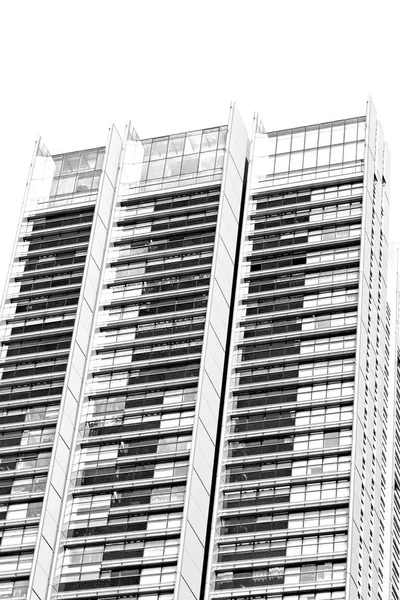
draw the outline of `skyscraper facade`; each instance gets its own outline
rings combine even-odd
[[[128,125],[123,137],[112,127],[105,147],[52,156],[41,141],[36,145],[2,311],[2,355],[0,401],[1,528],[0,559],[0,597],[29,599],[180,600],[386,600],[385,577],[390,576],[385,548],[388,420],[391,408],[389,379],[390,329],[387,318],[388,154],[372,103],[368,102],[366,116],[268,133],[257,116],[250,137],[235,107],[231,107],[227,125],[144,140]]]

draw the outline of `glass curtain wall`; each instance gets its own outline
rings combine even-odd
[[[58,184],[67,172],[72,172],[75,179],[93,178],[101,169],[105,148],[36,159],[36,170],[42,168],[41,162],[51,163],[48,180],[52,186],[50,195],[31,191],[22,222],[2,316],[0,408],[0,598],[23,598],[26,594],[47,478],[62,391],[91,228],[97,191],[95,182],[88,188],[82,185],[66,189]],[[34,172],[30,188],[35,187]]]
[[[73,494],[68,504],[63,548],[57,574],[58,598],[93,597],[101,592],[105,599],[123,598],[172,600],[174,590],[197,393],[199,372],[219,204],[220,167],[215,162],[225,147],[226,127],[142,142],[145,154],[141,168],[141,187],[151,192],[157,173],[157,190],[168,186],[171,176],[160,169],[159,161],[184,161],[191,140],[193,153],[185,168],[192,179],[207,163],[213,183],[185,191],[139,193],[135,184],[136,159],[129,158],[125,170],[131,174],[129,181],[122,180],[102,294],[81,422],[81,441],[75,457]],[[182,166],[174,186],[181,188]]]
[[[243,250],[232,377],[224,438],[220,492],[217,506],[216,527],[210,597],[236,600],[270,598],[276,600],[344,600],[348,533],[352,430],[363,185],[362,162],[365,132],[365,118],[292,130],[256,135],[250,195]],[[339,177],[339,182],[328,183],[333,176]]]

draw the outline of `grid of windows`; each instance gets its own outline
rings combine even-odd
[[[219,547],[218,561],[235,563],[239,561],[273,559],[286,557],[340,553],[346,552],[347,546],[347,536],[343,534],[332,535],[310,536],[298,538],[282,539],[276,538],[260,541],[255,540],[251,542],[239,542],[232,544],[224,544]],[[334,510],[330,516],[312,512],[306,519],[300,515],[293,515],[296,519],[288,519],[287,515],[283,515],[283,521],[286,517],[288,530],[321,527],[326,526],[333,527],[347,524],[346,515],[338,511],[337,515]],[[247,528],[244,523],[239,530],[240,534]],[[252,529],[250,518],[248,532],[257,531]],[[278,523],[277,520],[270,523]]]
[[[137,586],[152,590],[157,598],[157,588],[173,589],[174,585],[193,430],[198,382],[220,192],[215,188],[150,197],[123,196],[117,209],[105,278],[107,285],[102,294],[98,321],[99,328],[95,335],[81,423],[82,437],[74,461],[74,491],[65,524],[67,538],[58,575],[58,593],[118,586],[120,595],[128,587]],[[168,166],[169,157],[155,158],[162,146],[155,140],[145,166],[154,176],[161,160]],[[204,133],[202,144],[218,144],[220,134],[217,129],[215,140]],[[113,543],[97,545],[98,536],[112,536]],[[186,154],[172,158],[186,161]],[[206,152],[214,154],[220,150],[211,148]],[[148,173],[146,181],[152,184],[153,178]]]
[[[105,151],[104,147],[97,149],[89,150],[53,157],[56,165],[50,196],[57,197],[58,202],[67,196],[75,194],[81,195],[94,193],[98,190],[101,171],[104,159]]]
[[[268,133],[260,137],[260,143],[256,145],[254,175],[254,186],[262,188],[269,184],[277,185],[291,182],[308,181],[319,177],[336,176],[346,176],[362,172],[364,159],[366,121],[365,117],[351,119]]]
[[[257,192],[252,199],[247,223],[238,310],[238,326],[231,383],[216,539],[217,553],[214,560],[212,584],[217,598],[221,590],[233,590],[235,599],[241,588],[287,586],[288,598],[302,598],[301,589],[308,583],[325,582],[326,586],[344,584],[347,539],[354,391],[362,184],[344,182],[338,185],[280,193]],[[256,566],[260,570],[242,571],[241,560]],[[334,590],[329,590],[326,597],[334,599]],[[316,563],[298,563],[308,558]],[[228,572],[223,564],[228,562],[232,563]],[[309,156],[307,147],[300,155]]]
[[[149,190],[162,189],[195,183],[203,183],[218,180],[221,176],[226,145],[227,127],[225,126],[145,140],[138,143],[134,159],[134,165],[138,165],[137,183],[131,182],[130,188],[138,188],[142,191]]]
[[[2,580],[0,584],[0,597],[21,598],[25,596],[38,529],[50,460],[78,300],[92,223],[94,198],[78,208],[64,199],[66,181],[75,183],[69,191],[80,193],[86,190],[85,178],[100,177],[104,149],[96,149],[89,152],[76,153],[55,157],[56,168],[50,205],[47,198],[39,202],[26,213],[23,220],[12,271],[12,282],[9,287],[3,315],[3,336],[1,345],[0,438],[0,471],[2,476],[0,487],[0,569]]]
[[[341,562],[324,562],[293,567],[275,566],[261,569],[249,570],[222,571],[218,573],[215,585],[216,590],[258,587],[267,589],[272,586],[292,585],[296,584],[302,586],[306,584],[321,582],[328,584],[332,582],[339,582],[344,583],[345,577],[345,563]]]

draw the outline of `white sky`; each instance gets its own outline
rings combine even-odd
[[[64,2],[40,0],[4,1],[0,3],[1,108],[0,181],[1,212],[0,227],[0,291],[4,284],[21,206],[34,141],[41,135],[50,152],[55,153],[105,144],[109,125],[114,121],[121,133],[126,122],[131,119],[141,138],[226,123],[230,100],[235,100],[245,121],[250,129],[253,112],[258,111],[267,129],[272,130],[364,114],[367,94],[372,95],[392,153],[392,206],[397,204],[400,187],[400,175],[395,167],[400,160],[400,135],[398,95],[399,21],[395,1],[339,0],[332,2],[308,0],[217,0],[211,1],[143,0],[71,0]],[[392,210],[392,222],[399,239],[400,210]]]

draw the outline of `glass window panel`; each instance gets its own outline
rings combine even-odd
[[[357,144],[355,143],[349,143],[344,145],[344,156],[343,158],[344,162],[357,160],[356,159],[356,148]]]
[[[316,515],[313,514],[312,516],[308,517],[307,518],[306,522],[306,526],[311,528],[318,527],[319,525],[319,518],[318,514]]]
[[[320,128],[319,137],[319,147],[323,146],[327,146],[330,145],[331,141],[331,127],[330,125],[328,126],[324,126]]]
[[[300,529],[303,525],[303,521],[302,517],[298,518],[295,518],[299,516],[297,515],[293,515],[293,516],[289,521],[288,529]]]
[[[218,150],[216,158],[215,169],[219,169],[223,167],[225,152],[224,150]]]
[[[344,124],[334,124],[332,130],[332,139],[331,143],[334,144],[342,144],[344,139]]]
[[[147,179],[147,175],[148,169],[150,163],[146,162],[145,161],[142,165],[141,176],[140,178],[142,182],[143,181]]]
[[[350,123],[346,123],[345,132],[345,141],[346,143],[356,141],[357,139],[357,122],[354,122]]]
[[[10,507],[7,514],[7,520],[17,520],[15,519],[21,520],[25,518],[27,513],[27,504],[23,504],[19,505],[16,505],[16,507]]]
[[[303,158],[304,154],[302,150],[301,152],[297,152],[291,153],[290,158],[290,170],[292,171],[297,170],[301,170],[303,165]]]
[[[317,154],[317,150],[308,150],[304,152],[304,160],[303,167],[304,169],[309,168],[315,167],[316,166]]]
[[[298,556],[300,553],[300,548],[297,546],[298,540],[292,540],[294,541],[289,540],[287,546],[286,552],[286,556],[290,557],[293,556]]]
[[[325,435],[324,446],[329,448],[330,447],[335,447],[339,445],[339,433],[337,432],[327,432]]]
[[[96,167],[94,168],[98,169],[101,169],[103,165],[105,154],[105,152],[103,151],[99,151],[98,156],[97,154]]]
[[[77,171],[79,163],[79,154],[75,155],[69,156],[64,157],[63,163],[62,165],[61,174],[65,174]]]
[[[331,553],[334,551],[334,547],[333,540],[328,542],[324,540],[324,542],[320,544],[320,548],[319,549],[320,553],[327,553],[327,552]]]
[[[305,148],[316,148],[318,144],[318,127],[312,127],[314,128],[309,128],[306,130],[305,143]]]
[[[365,138],[365,129],[366,125],[365,121],[359,121],[358,124],[358,140],[364,140]]]
[[[186,137],[184,150],[184,154],[192,154],[198,152],[199,152],[201,144],[201,133],[197,133],[193,134],[188,134]]]
[[[277,141],[277,135],[275,134],[268,134],[268,144],[265,148],[264,152],[259,156],[264,156],[268,150],[268,154],[271,155],[275,154]],[[264,148],[264,144],[262,147]]]
[[[175,156],[177,157],[167,158],[165,165],[165,171],[164,175],[165,177],[174,176],[178,176],[180,173],[181,168],[182,158],[181,156]]]
[[[90,191],[92,187],[93,177],[91,176],[84,176],[80,175],[77,180],[76,187],[76,192],[85,192]]]
[[[57,194],[57,190],[58,184],[60,180],[56,178],[54,179],[53,180],[50,195],[53,196]]]
[[[227,131],[225,130],[221,130],[219,131],[218,148],[226,148],[226,143]]]
[[[279,153],[285,153],[290,152],[291,146],[291,133],[284,133],[286,134],[281,134],[278,136],[277,143],[277,148],[276,152]]]
[[[318,151],[317,166],[326,165],[330,164],[329,163],[330,155],[330,150],[329,146],[324,148],[320,148]]]
[[[184,156],[183,159],[181,173],[182,175],[197,172],[198,168],[199,159],[199,155],[195,153],[195,155]],[[185,149],[186,151],[186,146]]]
[[[208,131],[204,131],[203,133],[201,150],[202,152],[214,150],[217,148],[218,142],[218,132],[219,134],[218,128],[214,130]]]
[[[63,194],[72,193],[73,192],[76,178],[74,175],[73,177],[69,177],[60,179],[59,182],[57,190],[57,194],[59,195]]]
[[[343,145],[338,145],[340,146],[332,146],[331,151],[330,164],[334,164],[341,163],[343,159]]]
[[[144,161],[149,160],[151,149],[152,144],[152,140],[146,140],[142,142],[143,150],[143,157],[140,156],[140,151],[138,154],[140,157],[139,163],[142,159]]]
[[[199,169],[197,170],[202,171],[213,170],[214,168],[216,156],[216,151],[211,151],[213,152],[209,152],[201,153],[200,156]]]
[[[96,165],[97,151],[90,151],[88,152],[83,152],[81,156],[79,168],[80,170],[84,170],[95,169]]]
[[[284,155],[280,155],[276,156],[275,165],[275,173],[285,172],[288,171],[289,167],[289,159],[290,155],[288,154],[282,154]]]
[[[292,141],[291,150],[292,152],[298,150],[303,150],[305,141],[305,129],[300,129],[302,130],[295,130],[292,135]]]
[[[168,142],[168,138],[163,138],[165,139],[159,139],[153,140],[153,142],[151,150],[151,155],[150,160],[154,160],[158,159],[165,158],[167,150]]]
[[[98,174],[93,176],[92,189],[93,190],[94,190],[98,189],[99,185],[100,178],[100,174]]]
[[[163,176],[165,164],[166,160],[157,160],[149,163],[149,167],[147,175],[147,180],[157,179],[158,178],[162,178]]]
[[[172,136],[169,138],[169,142],[167,156],[172,157],[177,156],[183,154],[184,142],[185,142],[185,138],[184,134],[179,136]]]
[[[54,175],[52,176],[56,177],[59,176],[61,169],[62,161],[62,157],[55,159],[55,168]]]
[[[285,572],[284,584],[295,584],[299,582],[299,574],[296,572],[292,572],[293,570],[287,569]]]

